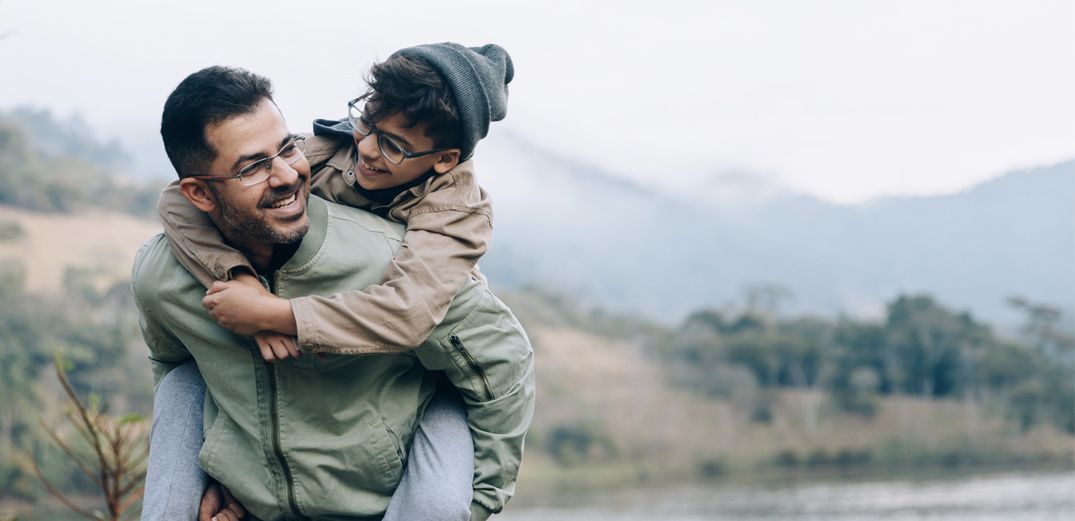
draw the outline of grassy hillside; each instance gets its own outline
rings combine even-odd
[[[887,471],[900,468],[1047,465],[1070,466],[1075,456],[1075,437],[1051,424],[1042,423],[1024,431],[1008,419],[1000,405],[964,400],[896,396],[879,399],[877,412],[871,417],[847,412],[836,406],[828,393],[820,390],[740,388],[726,398],[707,397],[678,385],[675,371],[648,353],[642,342],[611,337],[570,326],[548,325],[559,312],[549,309],[533,315],[535,295],[510,295],[509,303],[517,307],[535,345],[539,389],[536,417],[528,442],[520,489],[537,497],[582,487],[600,488],[657,481],[675,481],[806,472]],[[762,394],[769,405],[767,418],[757,419],[753,406]]]
[[[1075,454],[1075,436],[1046,421],[1022,428],[1003,401],[893,395],[876,398],[876,410],[868,417],[838,406],[829,390],[762,387],[735,370],[712,374],[711,379],[726,379],[731,389],[726,395],[708,395],[687,384],[675,361],[654,355],[654,328],[636,319],[581,312],[563,300],[532,292],[504,295],[526,326],[534,344],[539,395],[519,488],[521,500],[582,488],[604,488],[655,481],[691,480],[794,473],[887,472],[900,468],[1045,465],[1071,467]],[[764,403],[764,415],[758,415],[758,403]]]
[[[100,282],[105,284],[129,278],[130,269],[136,251],[144,241],[160,230],[160,225],[148,219],[102,210],[93,210],[72,214],[33,212],[0,205],[0,228],[22,230],[5,239],[0,235],[0,258],[5,262],[15,261],[25,266],[26,288],[31,291],[53,293],[61,288],[65,271],[69,268],[78,268],[98,276]]]

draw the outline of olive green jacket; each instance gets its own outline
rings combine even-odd
[[[263,361],[252,338],[234,334],[218,325],[200,305],[205,288],[177,262],[162,234],[143,245],[135,260],[132,282],[156,381],[177,365],[193,356],[207,384],[206,435],[198,460],[211,476],[228,487],[252,514],[266,521],[286,519],[350,520],[380,519],[397,484],[420,416],[434,389],[435,371],[442,371],[462,393],[475,446],[473,519],[480,520],[501,509],[513,493],[523,449],[523,440],[534,411],[533,352],[524,331],[511,313],[477,277],[468,280],[431,336],[414,351],[387,354],[306,356],[270,364]],[[292,258],[268,277],[273,292],[285,298],[362,288],[378,283],[401,242],[403,227],[364,211],[309,197],[310,229]]]

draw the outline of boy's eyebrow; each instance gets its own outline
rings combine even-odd
[[[253,160],[268,157],[264,152],[258,152],[256,153],[243,155],[238,158],[232,166],[233,170],[239,167],[240,164]],[[295,135],[293,134],[289,134],[277,145],[277,151],[285,146],[290,140],[294,139]]]
[[[401,142],[402,144],[406,145],[410,148],[413,148],[413,144],[408,141],[407,139],[402,136],[397,135],[392,133],[381,130],[381,133],[396,140]]]
[[[370,122],[363,117],[366,124],[372,128],[376,128],[378,132],[384,135],[402,143],[406,145],[411,148],[413,148],[413,144],[408,141],[407,139],[402,136],[386,131],[380,128],[376,127],[376,125]]]

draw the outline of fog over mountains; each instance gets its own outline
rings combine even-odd
[[[492,249],[480,265],[493,284],[500,287],[535,286],[576,296],[590,304],[672,320],[700,307],[718,307],[740,301],[746,287],[769,284],[785,287],[794,295],[788,306],[796,311],[866,315],[879,313],[885,301],[904,292],[929,292],[948,304],[986,318],[1009,323],[1014,319],[1004,300],[1016,294],[1072,310],[1075,301],[1075,161],[1011,173],[950,196],[881,198],[861,205],[839,206],[811,197],[766,188],[764,182],[752,183],[740,172],[732,176],[733,190],[721,192],[709,181],[700,183],[698,197],[655,193],[585,163],[536,149],[516,136],[493,133],[477,154],[478,177],[493,197],[496,213],[496,233]],[[735,189],[744,187],[742,199],[735,199]]]
[[[538,148],[524,138],[498,129],[482,143],[476,157],[479,181],[492,195],[496,214],[494,244],[480,265],[496,289],[530,286],[574,297],[586,304],[672,322],[699,308],[742,304],[745,288],[769,284],[784,287],[794,296],[783,307],[790,312],[879,314],[885,302],[904,292],[929,292],[948,305],[1006,325],[1018,319],[1004,302],[1012,294],[1075,310],[1075,160],[1008,174],[956,194],[931,197],[890,197],[850,206],[837,205],[809,196],[793,193],[749,171],[720,172],[700,180],[694,193],[654,191],[578,158]],[[24,109],[1,115],[24,124],[43,154],[68,153],[119,172],[168,179],[173,175],[158,140],[147,130],[144,140],[96,143],[80,121],[58,122],[47,111]]]

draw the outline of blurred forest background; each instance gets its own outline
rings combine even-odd
[[[805,475],[931,468],[1071,467],[1075,453],[1075,356],[1070,303],[1044,287],[1072,287],[1072,214],[1075,168],[1069,163],[1014,174],[959,195],[816,211],[817,221],[777,235],[760,231],[750,241],[751,220],[687,219],[688,205],[644,197],[622,182],[576,175],[549,176],[554,189],[585,193],[585,187],[556,185],[558,181],[619,183],[601,197],[637,198],[602,205],[602,217],[571,214],[554,228],[522,203],[498,206],[498,241],[482,269],[532,334],[539,374],[539,400],[520,485],[520,504],[572,490],[794,474]],[[139,245],[157,230],[154,202],[166,178],[146,179],[124,175],[131,155],[120,143],[95,141],[93,129],[77,119],[58,120],[45,110],[22,108],[0,114],[0,426],[0,514],[30,519],[47,494],[28,463],[34,458],[59,487],[93,505],[95,488],[43,434],[42,423],[59,426],[66,402],[49,366],[56,352],[65,353],[73,386],[82,395],[97,394],[107,413],[150,415],[151,380],[128,284],[129,263]],[[834,288],[859,295],[863,309],[807,292],[833,269],[812,270],[798,262],[864,263],[866,243],[842,233],[821,223],[869,220],[870,213],[888,220],[871,240],[912,249],[885,256],[871,273],[927,290],[899,293],[885,283]],[[942,231],[965,215],[987,224],[994,212],[1016,227],[990,226],[983,242],[945,241]],[[973,291],[951,290],[955,304],[928,291],[929,281],[948,277],[975,280]],[[720,262],[736,255],[783,268],[746,275]],[[949,201],[962,209],[928,226],[919,225],[924,210]],[[941,260],[918,279],[906,264],[923,257]],[[969,311],[965,298],[994,296],[980,307],[992,320]],[[818,245],[793,259],[776,257],[789,245]],[[584,166],[546,161],[543,169],[578,174]],[[507,139],[515,154],[541,154],[516,139]],[[1044,285],[1008,283],[1026,275]],[[1041,258],[1034,252],[1057,250],[1062,258]],[[930,246],[914,246],[912,237],[931,238]],[[490,191],[511,201],[511,188]],[[1006,212],[1021,205],[1030,209],[1020,215]],[[998,255],[1019,260],[993,264]]]

